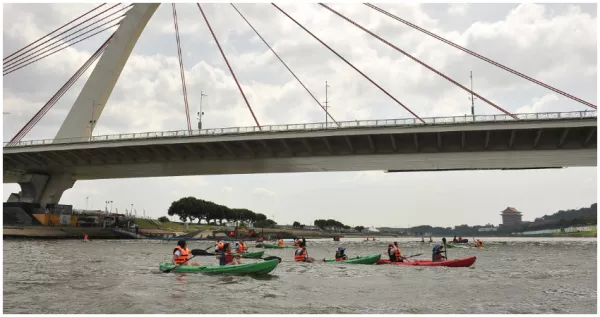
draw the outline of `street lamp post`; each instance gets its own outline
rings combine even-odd
[[[111,206],[110,212],[112,212],[112,206],[113,201],[106,201],[105,204],[106,202],[105,209],[105,210],[108,214],[108,204],[110,204]]]
[[[324,105],[325,111],[325,128],[327,128],[328,124],[328,107],[329,109],[328,102],[328,85],[326,80],[326,91],[325,106]]]
[[[133,208],[134,204],[131,204],[130,215],[133,215]]]
[[[86,197],[86,206],[85,210],[88,211],[88,203],[89,197]]]
[[[478,98],[474,97],[473,90],[473,80],[472,71],[470,72],[471,88],[471,95],[469,98],[471,101],[471,114],[473,118],[473,121],[475,121],[474,106],[474,100]]]
[[[198,130],[201,130],[202,128],[202,117],[204,114],[204,112],[202,112],[202,105],[203,97],[208,95],[204,94],[201,90],[201,97],[199,110],[198,115]]]

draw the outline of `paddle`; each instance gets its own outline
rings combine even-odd
[[[279,257],[275,256],[269,256],[261,259],[265,260],[263,261],[268,261],[276,259],[279,261],[280,264],[282,261],[283,260]]]
[[[444,249],[445,257],[446,259],[444,260],[448,260],[447,254],[447,250],[446,239],[445,236],[442,240],[444,245]]]

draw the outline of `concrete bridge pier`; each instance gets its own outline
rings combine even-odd
[[[18,183],[21,188],[21,192],[17,194],[12,192],[7,202],[22,202],[40,204],[40,208],[45,208],[49,204],[57,204],[65,191],[73,187],[75,180],[72,174],[53,174],[49,175],[43,174],[24,174],[19,177]]]

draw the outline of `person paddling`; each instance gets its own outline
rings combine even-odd
[[[189,260],[191,256],[191,252],[187,247],[187,242],[184,240],[179,240],[176,247],[173,251],[173,256],[172,263],[176,265],[195,266],[200,265],[196,262],[189,263]]]
[[[239,259],[239,255],[235,256],[234,255],[232,251],[230,243],[225,243],[218,256],[219,260],[219,263],[221,266],[226,265],[230,265],[241,264],[241,260]]]
[[[222,241],[221,243],[221,239],[217,239],[216,243],[215,244],[215,254],[218,254],[223,247],[224,245]]]
[[[247,246],[245,242],[240,240],[241,241],[236,242],[235,251],[239,254],[247,252]]]
[[[476,245],[477,247],[482,248],[483,246],[483,242],[479,239],[476,240]]]
[[[390,255],[390,261],[395,262],[404,262],[405,259],[408,259],[403,256],[402,257],[401,249],[398,245],[397,241],[392,244],[394,245],[389,245],[391,246],[391,250],[388,246],[388,255]]]
[[[84,234],[84,238],[83,241],[88,242],[89,241],[88,236],[87,234]]]
[[[335,260],[337,261],[341,261],[349,259],[345,253],[345,248],[339,246],[335,254]]]
[[[284,242],[283,239],[279,239],[278,242],[278,246],[284,246]]]
[[[435,262],[440,262],[447,258],[446,257],[442,255],[443,249],[444,248],[442,245],[438,244],[436,244],[433,249],[432,252],[432,261]]]
[[[301,241],[299,246],[296,250],[294,254],[294,261],[297,262],[304,262],[311,263],[317,261],[313,258],[308,256],[308,254],[305,245],[306,245],[305,241]]]

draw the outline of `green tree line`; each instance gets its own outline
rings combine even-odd
[[[239,221],[249,223],[253,223],[255,227],[262,228],[272,227],[276,225],[276,222],[267,218],[263,213],[255,213],[250,210],[242,208],[232,208],[209,201],[192,197],[184,197],[172,203],[168,210],[168,215],[171,216],[177,215],[182,222],[190,221],[191,222],[197,221],[199,224],[203,220],[208,224],[212,223],[222,225],[224,221],[228,222]]]

